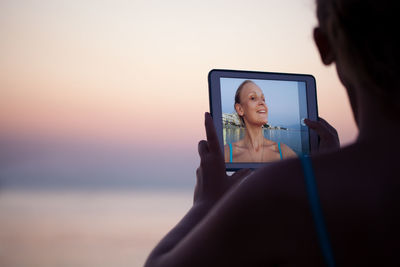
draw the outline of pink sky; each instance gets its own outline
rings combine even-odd
[[[313,0],[225,1],[10,1],[1,1],[0,8],[0,96],[0,137],[9,136],[39,140],[89,141],[93,143],[115,145],[115,151],[124,145],[143,148],[145,155],[169,155],[164,151],[187,151],[191,160],[181,159],[190,166],[185,174],[192,175],[189,170],[197,164],[196,146],[199,139],[204,138],[203,115],[208,109],[207,72],[214,68],[303,73],[316,76],[319,114],[333,124],[338,130],[342,144],[353,142],[357,133],[345,92],[336,75],[334,67],[325,67],[321,63],[312,39],[312,29],[316,22],[314,15],[314,4]],[[170,166],[178,166],[179,155]],[[149,156],[145,165],[150,165],[153,159]],[[165,168],[173,174],[177,170]]]

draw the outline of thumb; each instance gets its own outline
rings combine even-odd
[[[319,121],[312,121],[308,119],[305,119],[304,122],[309,128],[313,130],[320,136],[324,134],[327,131],[325,126]]]

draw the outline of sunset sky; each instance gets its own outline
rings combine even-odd
[[[357,133],[344,88],[338,81],[334,66],[326,67],[322,65],[312,38],[312,29],[316,25],[314,0],[213,1],[91,0],[51,0],[33,1],[5,0],[0,2],[0,186],[29,185],[93,186],[98,184],[107,186],[130,185],[134,186],[189,185],[194,183],[195,170],[198,164],[197,142],[205,137],[203,125],[204,112],[209,110],[207,76],[208,72],[215,68],[312,74],[316,78],[319,114],[337,128],[342,145],[350,144],[355,138]]]

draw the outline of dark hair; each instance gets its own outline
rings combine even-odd
[[[250,83],[254,83],[254,82],[250,80],[246,80],[241,83],[236,91],[235,95],[235,99],[234,108],[236,110],[235,106],[236,104],[240,104],[240,95],[243,88],[246,84]],[[239,117],[242,124],[245,125],[245,123],[243,117],[238,114],[237,114]]]
[[[397,5],[398,1],[392,0],[317,0],[317,15],[320,27],[327,35],[334,49],[343,53],[347,60],[347,65],[352,73],[347,73],[358,79],[363,86],[370,88],[369,94],[372,94],[380,99],[385,108],[396,109],[400,108],[398,101],[400,94],[400,40],[397,35],[398,30],[397,25],[399,15]]]

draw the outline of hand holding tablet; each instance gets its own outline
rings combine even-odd
[[[224,153],[227,170],[235,170],[243,168],[256,168],[266,163],[298,156],[316,150],[318,142],[317,134],[310,132],[303,119],[318,120],[317,111],[315,81],[311,75],[240,71],[226,70],[212,70],[209,74],[209,84],[210,108],[221,149]]]
[[[208,205],[212,205],[218,201],[231,187],[251,173],[251,169],[242,169],[236,172],[232,175],[228,176],[225,170],[224,160],[219,145],[218,139],[212,119],[209,113],[205,113],[205,125],[207,141],[203,140],[199,142],[198,147],[200,158],[200,165],[196,171],[196,175],[197,179],[194,194],[194,203],[204,203]]]

